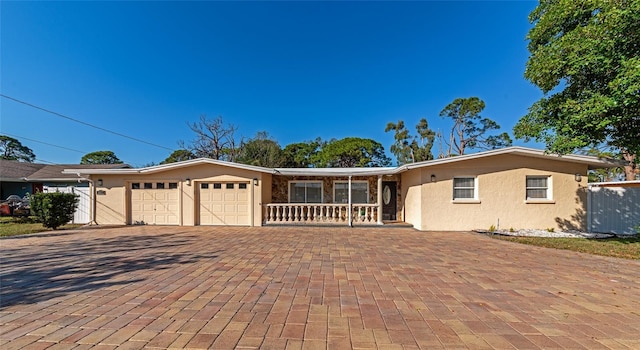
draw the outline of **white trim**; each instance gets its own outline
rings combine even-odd
[[[527,203],[549,203],[554,202],[553,195],[553,183],[551,175],[526,175],[525,182],[525,199]],[[539,179],[544,178],[547,180],[546,187],[546,198],[531,198],[527,196],[527,191],[530,189],[527,185],[527,180],[530,178],[537,178]],[[530,188],[532,189],[543,189],[541,188]]]
[[[479,203],[478,188],[478,180],[477,176],[466,176],[463,175],[459,176],[454,176],[452,180],[452,202],[458,202],[462,203],[464,202],[471,203],[475,202]],[[474,179],[473,190],[473,198],[455,198],[455,179]],[[463,189],[469,189],[467,188],[460,188]]]
[[[343,168],[267,168],[205,158],[201,158],[137,169],[131,168],[87,169],[88,168],[76,169],[71,168],[62,170],[63,174],[88,174],[142,174],[159,172],[189,166],[203,164],[211,164],[277,175],[293,176],[297,175],[318,176],[366,176],[399,174],[408,170],[494,156],[506,154],[512,154],[544,159],[577,163],[588,165],[589,169],[607,168],[625,166],[627,162],[609,159],[603,159],[591,156],[571,154],[561,156],[547,153],[545,151],[517,146],[452,157],[407,164],[397,167]]]

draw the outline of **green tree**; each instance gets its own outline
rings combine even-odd
[[[50,193],[39,192],[29,196],[31,211],[38,221],[42,222],[44,227],[55,229],[73,220],[74,214],[79,202],[79,195],[71,193],[52,192]]]
[[[604,145],[620,149],[625,159],[632,162],[640,156],[640,0],[565,0],[561,1],[541,1],[529,16],[529,20],[534,26],[527,34],[529,55],[524,76],[543,91],[544,96],[530,107],[527,114],[521,118],[513,130],[516,137],[545,143],[548,150],[555,153],[564,154],[579,149]],[[633,175],[633,169],[629,169],[627,177]]]
[[[488,118],[485,118],[480,115],[485,107],[485,103],[477,97],[471,97],[469,98],[457,98],[443,109],[440,113],[440,117],[451,118],[453,122],[453,126],[449,135],[449,140],[443,140],[447,146],[447,150],[444,156],[461,155],[465,154],[467,149],[493,149],[510,146],[513,142],[507,132],[496,135],[486,136],[490,130],[498,130],[500,127],[496,122]]]
[[[269,133],[262,131],[264,132],[258,132],[254,138],[242,144],[236,160],[240,163],[265,167],[281,167],[285,162],[284,154],[278,143],[267,134]]]
[[[22,145],[20,141],[14,138],[4,135],[0,135],[0,158],[6,160],[10,160],[26,162],[33,162],[36,156],[31,149],[27,147]]]
[[[165,160],[164,160],[159,164],[165,164],[189,160],[198,158],[190,151],[185,149],[181,149],[173,151]]]
[[[318,154],[322,148],[327,143],[318,138],[314,139],[316,140],[289,144],[283,150],[283,154],[285,161],[284,167],[293,168],[305,168],[314,166],[316,163]]]
[[[111,151],[95,151],[84,155],[81,159],[80,164],[122,164],[123,162]]]
[[[317,167],[368,167],[389,166],[391,161],[385,154],[383,146],[379,143],[371,139],[367,139],[352,137],[348,137],[340,140],[333,140],[326,144],[317,155]]]
[[[400,120],[395,124],[390,121],[385,128],[385,132],[394,131],[394,144],[390,147],[390,151],[396,156],[396,160],[398,165],[434,159],[433,158],[432,149],[435,138],[435,132],[429,128],[427,120],[422,118],[416,126],[417,136],[411,136],[405,126],[404,121]]]

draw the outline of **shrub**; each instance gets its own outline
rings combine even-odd
[[[30,199],[31,212],[44,227],[55,229],[67,223],[72,220],[79,201],[79,196],[72,193],[65,193],[53,192],[51,193],[37,193],[31,196]]]

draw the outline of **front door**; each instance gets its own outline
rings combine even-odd
[[[382,186],[383,211],[382,218],[384,220],[397,220],[397,185],[395,181],[383,181]]]

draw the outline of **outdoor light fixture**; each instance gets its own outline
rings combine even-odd
[[[575,181],[577,182],[581,182],[582,178],[581,174],[577,173],[575,175]]]
[[[253,179],[253,184],[254,186],[258,186],[258,179],[256,178]]]
[[[191,185],[191,180],[192,179],[188,178],[186,180],[186,185],[189,186]]]
[[[436,182],[436,176],[435,174],[431,174],[430,178],[431,182]]]
[[[103,186],[103,181],[102,179],[98,179],[97,181],[97,185],[99,186]]]

